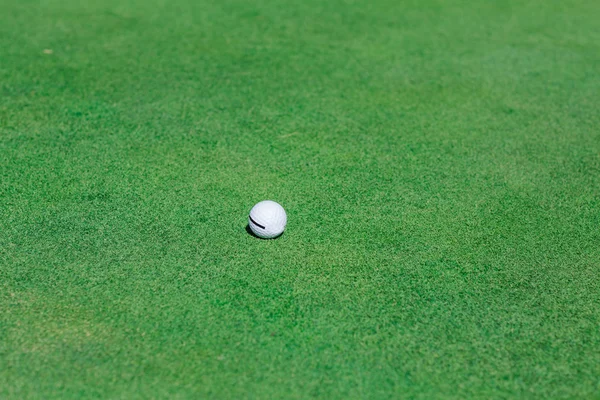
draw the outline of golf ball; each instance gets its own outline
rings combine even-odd
[[[250,228],[255,235],[261,238],[274,238],[282,234],[285,228],[287,221],[286,213],[282,206],[276,202],[270,200],[266,200],[258,203],[251,209],[248,223]]]

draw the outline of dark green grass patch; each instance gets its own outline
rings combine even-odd
[[[600,6],[594,1],[326,1],[111,1],[92,2],[47,0],[0,2],[0,398],[401,398],[592,398],[600,395],[600,62]],[[245,232],[247,213],[253,204],[266,198],[278,201],[288,210],[288,229],[280,239],[262,242]]]

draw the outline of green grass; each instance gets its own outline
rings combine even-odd
[[[0,3],[0,397],[8,399],[47,398],[422,398],[600,398],[600,3],[592,0],[467,1],[315,0],[104,0],[90,3],[71,0],[6,0]],[[278,201],[288,210],[288,230],[279,240],[258,240],[244,231],[250,206],[265,198]]]

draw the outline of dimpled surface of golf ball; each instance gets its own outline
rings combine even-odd
[[[267,239],[274,238],[282,234],[286,226],[287,220],[286,212],[281,205],[276,202],[270,200],[266,200],[258,203],[251,209],[248,222],[251,230],[258,237]]]

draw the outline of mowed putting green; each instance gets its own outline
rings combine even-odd
[[[598,1],[284,0],[103,0],[89,3],[72,0],[6,0],[0,3],[0,397],[7,399],[44,398],[424,398],[597,398],[600,394],[600,7]],[[249,208],[267,198],[283,204],[289,221],[284,235],[275,240],[260,240],[246,231]]]

